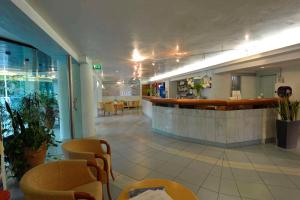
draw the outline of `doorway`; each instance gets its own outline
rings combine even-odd
[[[270,98],[274,97],[275,91],[276,75],[272,74],[273,75],[261,75],[259,78],[259,82],[258,95],[263,97],[266,98]]]

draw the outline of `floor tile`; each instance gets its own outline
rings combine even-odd
[[[269,188],[271,191],[271,192],[276,200],[299,200],[300,198],[300,190],[296,189],[289,188],[285,188],[278,186],[269,186]]]
[[[218,200],[218,193],[204,188],[200,188],[200,189],[197,195],[199,199],[200,200]]]
[[[222,179],[221,182],[220,188],[219,192],[223,194],[229,195],[238,196],[240,195],[238,190],[236,182],[232,180],[228,179]]]
[[[194,192],[194,194],[198,194],[197,193],[200,187],[194,184],[187,183],[187,182],[178,178],[175,178],[174,181],[184,186]]]
[[[208,189],[212,191],[217,192],[219,191],[220,181],[220,177],[210,176],[208,176],[204,182],[203,181],[202,187]]]
[[[238,196],[232,196],[223,194],[219,194],[218,199],[219,200],[243,200]]]
[[[193,184],[199,186],[202,184],[208,175],[208,173],[197,170],[190,168],[186,168],[175,178],[178,178],[188,183]]]
[[[263,184],[256,183],[246,182],[237,181],[237,184],[239,192],[242,197],[250,198],[258,200],[269,200],[273,199],[273,198],[267,187]]]
[[[155,171],[151,171],[150,173],[146,175],[145,179],[167,179],[171,180],[174,179],[174,176],[161,173]]]
[[[256,171],[252,170],[238,169],[232,168],[232,172],[236,180],[249,182],[262,183],[262,179],[261,179]]]
[[[264,183],[268,184],[266,185],[280,186],[292,188],[295,188],[296,186],[286,175],[282,174],[278,174],[262,172],[259,172],[260,177],[263,179]]]

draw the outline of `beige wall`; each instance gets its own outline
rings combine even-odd
[[[257,80],[256,76],[246,75],[242,75],[241,78],[241,94],[242,98],[256,98],[256,88]]]
[[[140,96],[103,96],[102,99],[103,102],[118,100],[131,101],[141,100]]]
[[[293,92],[292,98],[295,99],[300,100],[300,66],[291,66],[293,67],[283,68],[282,71],[282,76],[284,79],[284,84],[287,85],[292,86]]]
[[[203,91],[204,93],[206,92],[206,94],[208,98],[217,99],[228,99],[231,95],[231,73],[226,73],[222,74],[214,74],[212,77],[212,88],[210,89],[206,89],[207,91]]]

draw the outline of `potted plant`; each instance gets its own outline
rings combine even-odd
[[[53,129],[55,122],[55,121],[59,114],[58,105],[58,103],[56,99],[53,95],[49,96],[48,96],[44,94],[39,94],[42,106],[45,110],[45,126],[50,129]]]
[[[284,97],[279,100],[278,105],[278,114],[280,115],[280,119],[278,119],[276,123],[277,133],[277,145],[280,147],[289,149],[292,148],[296,148],[297,146],[298,137],[300,133],[300,120],[297,120],[300,102],[296,101],[290,101],[288,97]]]
[[[47,148],[52,145],[53,146],[57,146],[53,129],[48,128],[46,124],[46,109],[42,103],[39,95],[36,92],[35,94],[31,94],[22,98],[20,106],[18,110],[12,109],[9,104],[5,102],[6,109],[8,113],[9,117],[6,121],[8,125],[6,129],[3,130],[4,138],[3,140],[6,158],[10,165],[13,176],[19,180],[20,180],[24,173],[31,168],[45,161]]]
[[[203,83],[201,82],[194,84],[194,87],[196,91],[198,99],[199,98],[201,97],[201,90],[204,89]]]

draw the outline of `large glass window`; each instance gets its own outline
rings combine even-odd
[[[28,45],[24,45],[17,43],[0,39],[0,100],[2,104],[6,101],[10,103],[12,107],[16,108],[22,97],[29,94],[36,92],[46,95],[50,97],[57,99],[58,92],[57,69],[51,57],[40,51]],[[56,130],[59,130],[59,120],[57,116],[54,126]]]

